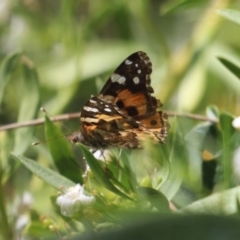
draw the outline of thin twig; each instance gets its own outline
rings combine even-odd
[[[20,123],[14,123],[6,125],[0,127],[0,131],[3,131],[13,129],[25,127],[40,125],[44,123],[45,121],[44,117],[39,119],[36,119],[27,121]],[[56,121],[61,121],[73,119],[78,118],[80,117],[80,113],[78,111],[77,113],[73,113],[60,115],[54,117],[50,117],[51,121],[55,122]]]
[[[175,117],[191,118],[192,119],[202,121],[208,121],[212,123],[218,123],[219,121],[217,119],[211,118],[201,115],[196,114],[184,113],[179,113],[170,111],[166,111],[168,115],[168,116]]]
[[[4,125],[0,127],[0,131],[4,131],[14,129],[25,127],[40,125],[44,123],[46,119],[42,118],[40,119],[36,119],[27,121],[20,123],[15,123]],[[212,119],[202,115],[193,114],[185,113],[179,113],[170,111],[166,111],[169,117],[181,117],[190,118],[195,120],[204,121],[208,121],[214,123],[218,123],[218,120],[216,119]],[[80,117],[80,112],[76,112],[76,113],[65,114],[56,116],[54,117],[50,117],[51,121],[63,121],[78,118]]]

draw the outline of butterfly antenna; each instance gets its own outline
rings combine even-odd
[[[41,111],[45,113],[48,117],[58,123],[63,127],[69,131],[70,133],[71,131],[71,129],[70,129],[59,120],[55,118],[55,117],[50,115],[46,110],[45,108],[41,107],[40,110]]]
[[[54,140],[63,138],[63,137],[67,138],[69,136],[65,135],[63,135],[58,137],[57,137],[43,141],[38,142],[34,142],[30,145],[34,146],[44,143],[46,143]]]
[[[72,131],[64,125],[61,121],[57,119],[52,116],[50,116],[48,112],[47,112],[45,108],[41,107],[40,110],[41,111],[47,115],[48,117],[56,122],[57,122],[62,126],[68,130],[70,132]],[[57,137],[43,141],[38,142],[34,142],[33,141],[32,146],[40,145],[39,144],[45,143],[58,139],[65,137],[66,138],[69,136],[67,135],[63,135],[58,137]]]

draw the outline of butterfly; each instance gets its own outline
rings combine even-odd
[[[161,101],[152,96],[153,90],[151,83],[150,75],[152,71],[152,65],[150,60],[146,53],[139,51],[134,53],[122,62],[110,77],[100,92],[98,96],[94,96],[89,99],[83,107],[80,117],[80,132],[73,133],[69,138],[73,143],[79,142],[95,149],[104,149],[112,147],[127,148],[129,149],[142,148],[142,141],[148,138],[154,142],[165,143],[169,127],[168,118],[166,113],[158,110],[162,105]]]

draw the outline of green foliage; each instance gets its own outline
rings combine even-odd
[[[0,239],[17,239],[21,238],[38,239],[82,237],[91,236],[107,239],[116,238],[121,239],[123,233],[127,232],[130,239],[153,238],[172,239],[190,239],[194,232],[194,239],[214,239],[212,234],[219,239],[228,231],[228,239],[234,239],[234,234],[240,233],[235,229],[239,221],[239,192],[240,174],[239,167],[240,123],[232,124],[234,119],[239,116],[240,72],[239,32],[240,12],[235,10],[231,0],[217,1],[148,1],[11,1],[3,0],[4,4],[0,12],[0,176]],[[164,109],[174,113],[169,115],[170,128],[166,144],[153,144],[146,141],[142,150],[111,149],[104,151],[104,156],[96,156],[85,146],[81,144],[74,146],[67,140],[71,132],[78,131],[79,119],[71,119],[65,122],[66,126],[63,130],[59,122],[54,123],[45,115],[44,124],[30,125],[31,121],[44,116],[39,107],[43,107],[51,116],[66,113],[79,112],[91,94],[96,95],[112,72],[122,60],[132,53],[141,50],[147,52],[153,63],[152,85],[154,89],[154,95],[164,103]],[[206,166],[211,167],[209,176],[204,172]],[[6,126],[11,123],[15,123],[11,130],[6,130]],[[33,147],[31,142],[43,142]],[[188,230],[181,231],[185,225],[190,226]],[[170,236],[172,229],[176,230],[176,235]],[[63,212],[74,213],[67,217]],[[26,127],[18,128],[24,122]],[[191,231],[195,225],[200,227]],[[226,218],[220,215],[232,216]],[[209,214],[219,216],[215,218]]]
[[[208,214],[212,214],[216,215],[217,214],[232,215],[237,213],[238,211],[238,206],[237,199],[239,199],[240,190],[239,186],[231,189],[219,192],[212,195],[203,199],[196,201],[193,203],[181,209],[179,212],[187,213],[191,213]]]
[[[0,104],[3,96],[4,90],[4,89],[6,85],[10,79],[12,73],[16,68],[16,66],[18,62],[20,54],[19,51],[8,56],[3,60],[2,61],[0,72],[0,91],[1,89],[0,96]]]
[[[233,63],[227,60],[228,59],[221,58],[219,57],[220,62],[230,71],[238,78],[240,78],[240,68]]]
[[[22,94],[18,116],[18,122],[28,121],[37,117],[37,113],[39,108],[40,101],[39,82],[37,72],[35,68],[31,62],[26,57],[22,56],[22,63],[21,65],[23,73],[23,87]],[[33,129],[29,128],[23,129],[17,129],[15,132],[15,139],[14,152],[20,154],[24,153],[29,146],[29,142],[33,134]]]
[[[86,161],[88,164],[95,177],[98,181],[101,184],[106,188],[114,193],[131,200],[129,197],[120,191],[112,184],[107,175],[108,174],[104,172],[101,166],[98,162],[98,161],[88,150],[84,145],[80,144],[81,149],[86,159]],[[120,185],[119,183],[118,185]]]
[[[54,162],[60,173],[75,182],[79,182],[82,183],[81,170],[77,167],[76,166],[75,158],[71,149],[69,142],[64,138],[62,133],[58,127],[53,124],[47,116],[45,118],[45,135],[48,140],[47,144],[52,157]]]
[[[14,155],[13,153],[13,156],[23,164],[32,172],[37,176],[48,183],[49,184],[57,189],[59,189],[64,186],[64,187],[68,188],[74,185],[74,182],[71,181],[63,176],[52,170],[43,166],[42,166],[36,162],[30,159],[26,158],[22,156]]]
[[[239,11],[238,11],[231,9],[221,9],[217,11],[218,14],[240,25],[240,15]]]
[[[198,215],[167,217],[162,217],[151,215],[144,216],[144,220],[135,218],[130,218],[123,227],[122,229],[118,230],[114,230],[101,234],[97,235],[97,236],[93,234],[82,239],[85,240],[95,240],[114,239],[118,240],[131,239],[137,239],[141,240],[150,239],[161,239],[164,235],[166,240],[176,240],[180,239],[189,240],[193,239],[200,240],[204,239],[208,240],[229,239],[233,240],[238,239],[239,235],[239,221],[228,217],[218,216],[204,215],[196,216]],[[79,236],[78,236],[72,239],[79,239]]]

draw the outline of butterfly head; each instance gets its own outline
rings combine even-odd
[[[78,143],[79,142],[84,143],[85,141],[84,136],[79,132],[73,132],[69,137],[68,135],[68,139],[73,143]]]

